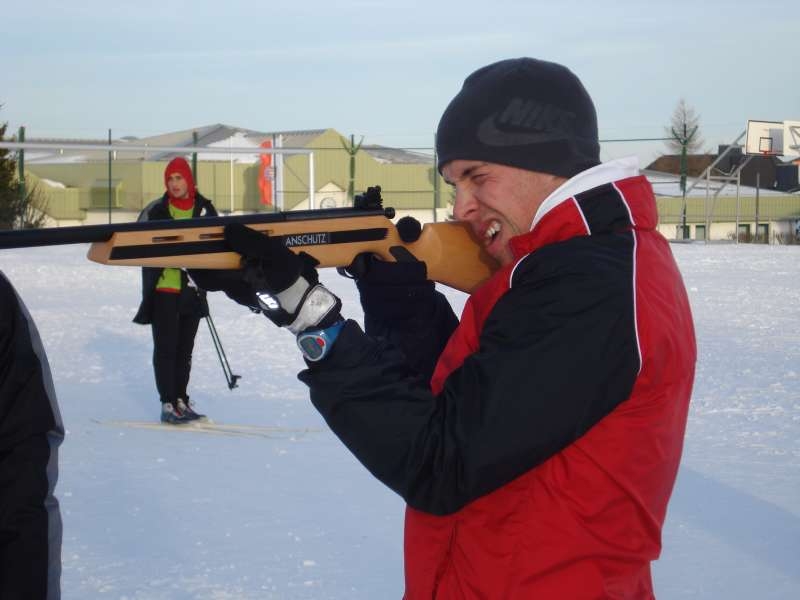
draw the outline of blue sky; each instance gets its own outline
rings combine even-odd
[[[499,59],[526,55],[566,64],[582,79],[597,105],[601,139],[661,137],[680,97],[700,114],[701,132],[708,148],[735,140],[749,120],[800,120],[797,35],[800,12],[799,0],[667,2],[562,0],[389,2],[385,0],[277,2],[143,0],[124,3],[90,0],[73,3],[33,0],[4,6],[0,53],[3,57],[0,120],[8,122],[10,132],[25,124],[28,137],[106,138],[109,128],[115,137],[149,135],[221,122],[264,131],[332,127],[344,134],[364,135],[367,142],[411,147],[430,146],[440,114],[470,71]],[[663,144],[603,144],[603,159],[634,153],[647,163],[663,149]]]

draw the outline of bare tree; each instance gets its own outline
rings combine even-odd
[[[665,141],[670,154],[680,154],[684,149],[689,154],[694,154],[700,151],[705,141],[701,138],[699,126],[700,118],[692,106],[688,105],[684,98],[681,98],[675,108],[670,120],[670,125],[664,128],[666,135],[669,139]]]

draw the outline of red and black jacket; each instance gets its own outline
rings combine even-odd
[[[406,499],[406,598],[651,598],[650,563],[660,552],[660,532],[679,461],[697,354],[690,310],[683,282],[665,239],[655,230],[657,215],[651,186],[642,175],[595,187],[565,199],[547,212],[529,233],[511,240],[517,263],[501,270],[469,298],[458,326],[441,355],[430,384],[418,375],[394,344],[367,336],[351,321],[342,332],[330,356],[299,376],[311,387],[311,399],[336,434],[375,476]]]

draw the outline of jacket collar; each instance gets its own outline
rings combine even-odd
[[[535,228],[538,222],[553,208],[566,200],[580,193],[607,183],[639,175],[638,157],[632,156],[603,163],[580,173],[569,179],[546,198],[539,207],[535,215],[531,227],[531,231]]]
[[[583,172],[568,180],[543,201],[533,220],[531,231],[511,239],[509,243],[515,257],[519,258],[545,245],[562,241],[578,236],[635,228],[654,228],[657,222],[657,214],[651,185],[644,176],[639,175],[638,160],[634,157],[607,162]]]

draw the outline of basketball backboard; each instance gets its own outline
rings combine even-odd
[[[749,155],[781,155],[784,151],[784,122],[779,122],[748,120],[746,134],[745,153]]]
[[[800,157],[800,121],[784,121],[783,142],[783,155],[786,157],[796,158]]]

